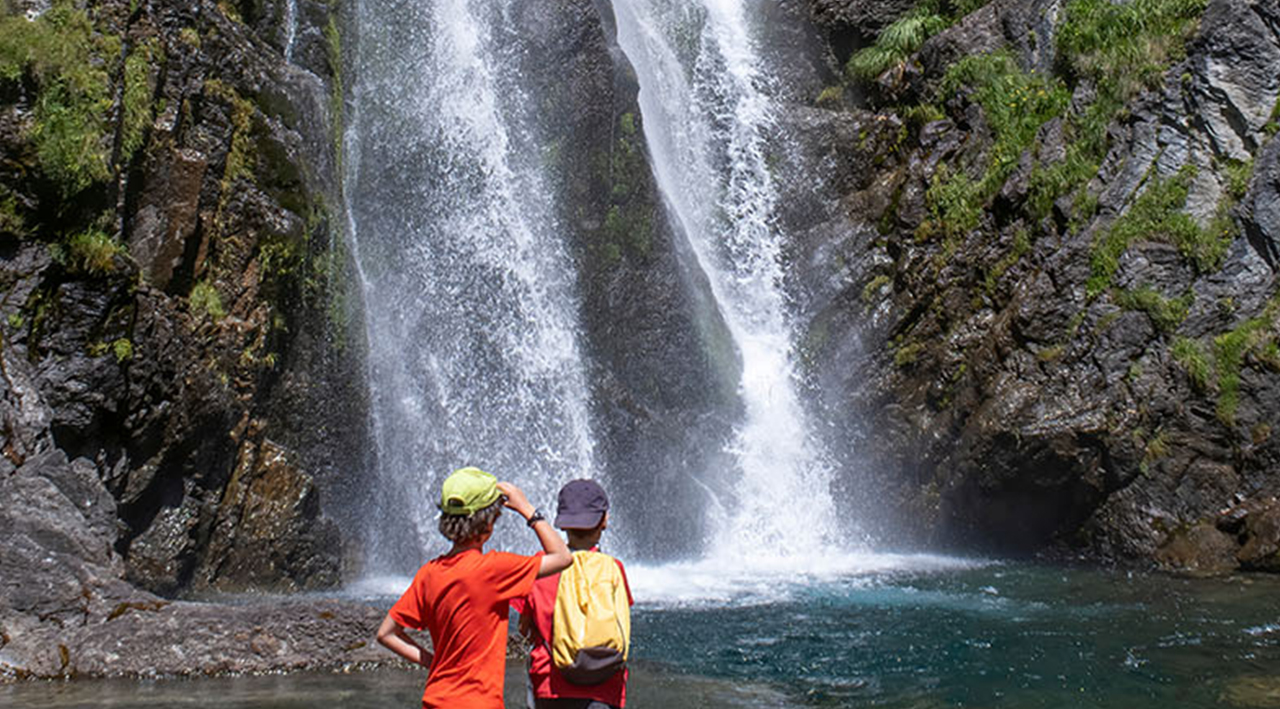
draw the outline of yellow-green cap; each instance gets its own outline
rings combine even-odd
[[[442,495],[439,507],[445,514],[460,516],[469,516],[495,502],[501,494],[496,486],[497,478],[493,475],[473,467],[465,467],[452,472],[442,485]]]

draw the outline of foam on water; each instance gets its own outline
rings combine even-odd
[[[638,604],[653,606],[744,606],[788,601],[818,589],[837,587],[844,589],[864,587],[901,574],[924,574],[971,569],[989,565],[991,561],[924,554],[884,554],[868,552],[833,552],[818,554],[794,555],[757,555],[745,564],[739,560],[713,555],[701,560],[660,565],[635,565],[627,567],[629,581]]]

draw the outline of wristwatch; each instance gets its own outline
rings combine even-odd
[[[531,529],[537,522],[547,520],[541,510],[535,508],[534,512],[527,520],[527,524]]]

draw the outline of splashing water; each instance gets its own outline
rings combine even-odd
[[[507,67],[520,49],[508,16],[508,2],[401,3],[390,0],[363,0],[358,4],[359,42],[346,149],[349,223],[364,290],[379,496],[370,552],[373,572],[397,566],[386,550],[400,547],[399,568],[439,544],[434,505],[441,480],[451,469],[472,463],[520,484],[536,503],[553,498],[560,482],[591,473],[594,450],[577,323],[577,298],[560,226],[546,202],[537,122],[531,118],[537,99]],[[404,517],[413,523],[414,540],[397,542],[394,529]],[[520,530],[500,524],[496,544]]]
[[[284,19],[283,23],[285,27],[286,34],[283,54],[286,62],[292,63],[293,59],[293,53],[298,29],[297,6],[298,0],[288,0],[285,7]]]

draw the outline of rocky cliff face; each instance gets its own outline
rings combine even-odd
[[[342,541],[336,524],[323,513],[323,496],[352,490],[363,433],[362,388],[345,284],[346,257],[335,221],[341,199],[336,174],[341,88],[334,78],[341,46],[330,5],[304,2],[291,65],[282,59],[284,3],[5,1],[0,7],[0,413],[4,434],[0,505],[0,664],[45,674],[94,670],[69,633],[95,633],[112,643],[109,622],[132,610],[160,613],[167,605],[151,594],[240,589],[300,590],[334,585],[340,575]],[[243,623],[231,612],[226,629],[234,637]],[[173,605],[162,614],[193,613]]]
[[[1061,0],[893,3],[815,0],[809,4],[847,78],[818,97],[834,138],[857,136],[842,165],[849,178],[845,219],[795,249],[812,282],[840,284],[818,292],[810,310],[812,375],[864,472],[887,512],[878,523],[884,538],[1026,553],[1051,548],[1197,571],[1277,568],[1280,443],[1272,429],[1280,414],[1280,313],[1275,208],[1280,50],[1280,6],[1272,0],[1194,2]]]

